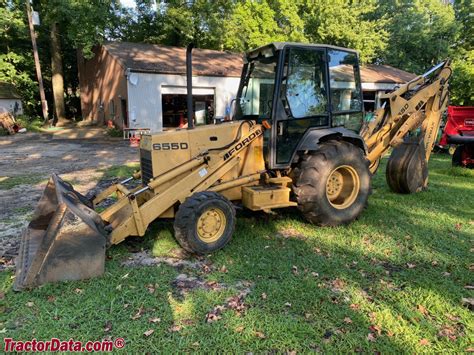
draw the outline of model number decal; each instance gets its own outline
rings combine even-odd
[[[188,149],[188,143],[184,142],[176,142],[172,143],[157,143],[153,144],[153,150],[171,150]]]

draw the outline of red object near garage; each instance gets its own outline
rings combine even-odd
[[[452,162],[453,166],[459,166],[473,168],[474,166],[474,106],[448,106],[448,118],[443,135],[439,143],[443,145],[451,144],[458,145],[453,155]]]

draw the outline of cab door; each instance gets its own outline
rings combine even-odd
[[[290,46],[284,49],[280,56],[280,65],[275,92],[270,157],[271,168],[284,168],[289,166],[294,152],[299,142],[308,128],[315,127],[322,128],[330,126],[330,116],[328,98],[328,78],[326,52],[325,48],[318,48]]]

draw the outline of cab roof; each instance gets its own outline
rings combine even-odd
[[[292,47],[315,48],[325,48],[332,49],[341,50],[358,54],[357,50],[325,44],[302,43],[296,42],[272,42],[268,44],[249,51],[245,54],[247,58],[255,58],[261,56],[267,56],[271,53],[275,54],[275,52],[283,49],[288,46]]]

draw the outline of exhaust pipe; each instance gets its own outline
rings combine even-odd
[[[186,54],[186,67],[187,89],[187,113],[188,129],[194,129],[193,113],[193,109],[192,86],[192,50],[195,44],[191,43],[187,45]]]

